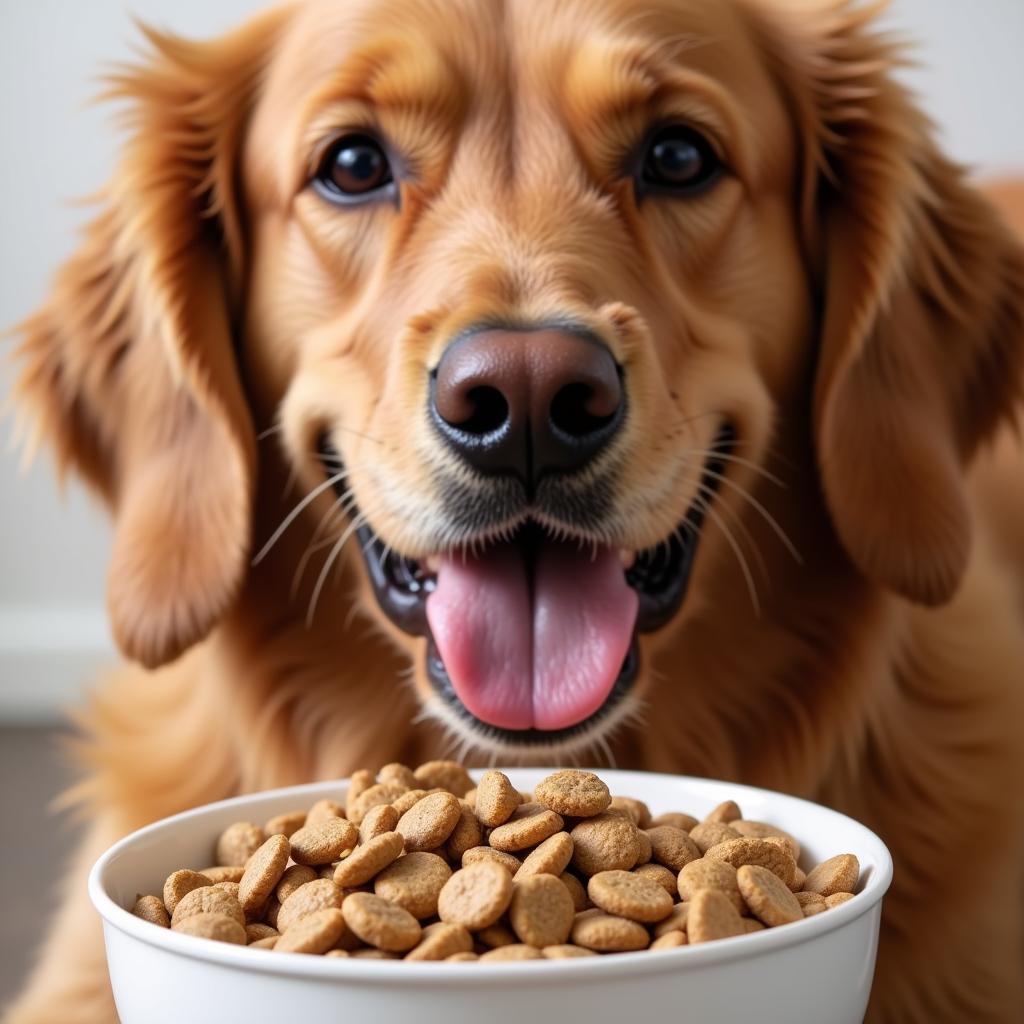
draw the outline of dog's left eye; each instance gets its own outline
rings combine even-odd
[[[659,191],[689,192],[712,181],[722,169],[722,164],[710,143],[697,130],[682,126],[669,126],[658,131],[649,141],[643,159],[640,185],[652,186]]]
[[[327,198],[342,202],[354,202],[367,199],[394,183],[389,159],[378,141],[367,135],[355,134],[343,137],[335,142],[327,152],[313,180]]]

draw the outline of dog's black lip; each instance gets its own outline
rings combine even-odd
[[[725,457],[735,442],[735,434],[730,424],[724,424],[717,436],[703,473],[699,498],[692,503],[676,531],[662,543],[638,554],[635,564],[626,572],[626,579],[638,594],[639,604],[634,638],[619,674],[603,706],[582,722],[561,730],[506,730],[478,719],[464,706],[455,692],[433,640],[426,614],[426,600],[434,585],[433,577],[421,571],[419,563],[387,549],[368,524],[356,530],[367,571],[379,605],[390,620],[406,634],[427,637],[427,675],[435,692],[482,736],[524,746],[555,743],[584,735],[609,713],[630,690],[639,670],[639,654],[636,634],[659,630],[674,617],[685,597],[708,502],[714,496],[724,469]],[[325,437],[320,446],[325,465],[335,472],[341,461]],[[657,590],[648,585],[652,578],[660,584]]]

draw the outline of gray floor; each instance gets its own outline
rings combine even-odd
[[[0,904],[5,910],[0,916],[0,1011],[21,985],[56,899],[54,883],[61,877],[62,867],[72,851],[76,830],[66,815],[55,815],[49,808],[50,801],[67,786],[72,774],[59,749],[60,732],[51,729],[0,727],[0,822],[4,840],[0,844]]]

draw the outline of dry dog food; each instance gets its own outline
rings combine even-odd
[[[345,804],[327,800],[276,816],[262,825],[237,821],[211,841],[214,867],[178,869],[165,880],[161,895],[139,895],[132,913],[156,926],[219,941],[278,951],[346,958],[461,962],[565,959],[628,951],[669,949],[778,927],[824,912],[852,898],[861,873],[856,855],[839,854],[805,872],[798,866],[798,840],[768,823],[745,820],[736,802],[724,801],[701,821],[680,810],[653,817],[643,801],[611,793],[598,775],[582,770],[559,770],[541,781],[531,793],[520,793],[501,771],[484,772],[476,786],[462,764],[434,760],[414,770],[399,763],[353,774]]]

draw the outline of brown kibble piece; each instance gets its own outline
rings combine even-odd
[[[248,920],[256,917],[282,878],[290,856],[290,844],[288,838],[282,834],[276,834],[269,837],[253,855],[246,867],[239,883],[238,899]]]
[[[665,825],[683,830],[687,833],[699,823],[698,819],[691,815],[681,812],[667,812],[653,818],[649,827],[651,828]]]
[[[342,958],[346,959],[350,958],[351,954],[348,950],[340,949],[331,949],[324,954],[325,958]]]
[[[170,928],[170,917],[164,904],[160,898],[152,895],[143,895],[138,897],[132,909],[133,915],[156,925],[166,928]]]
[[[543,955],[538,948],[525,944],[513,944],[494,948],[479,956],[479,961],[505,961],[542,959]]]
[[[346,796],[346,816],[351,820],[355,802],[362,793],[371,786],[375,784],[375,779],[373,773],[367,770],[358,770],[351,775]]]
[[[216,882],[213,887],[227,893],[237,900],[239,897],[240,885],[236,882]]]
[[[649,949],[653,951],[680,947],[688,944],[688,938],[685,932],[675,931],[670,931],[653,940],[650,945]]]
[[[672,912],[673,899],[661,886],[629,871],[611,870],[592,875],[588,883],[587,894],[595,905],[608,913],[643,923],[652,923],[662,920]]]
[[[690,903],[681,903],[674,906],[671,913],[664,919],[656,924],[654,931],[655,937],[661,937],[670,932],[675,931],[686,932]]]
[[[482,861],[488,861],[496,863],[508,870],[510,874],[514,876],[522,866],[522,861],[512,854],[485,846],[478,846],[466,851],[462,856],[462,867]]]
[[[479,955],[474,952],[468,952],[466,953],[457,953],[446,958],[444,962],[450,963],[465,962],[471,962],[479,960]]]
[[[490,948],[496,948],[500,946],[518,943],[518,938],[509,926],[499,921],[475,932],[474,937],[478,942]]]
[[[609,807],[610,811],[622,813],[628,816],[639,829],[645,829],[650,827],[652,816],[646,803],[635,798],[623,796],[612,797]]]
[[[540,874],[561,875],[570,863],[574,847],[571,837],[566,832],[558,832],[541,842],[526,858],[514,876],[514,880],[518,881],[530,876]]]
[[[421,920],[433,916],[437,911],[439,894],[453,872],[444,859],[431,852],[415,851],[395,860],[378,874],[374,882],[374,893],[405,909],[416,918]]]
[[[396,799],[391,804],[400,818],[404,814],[421,799],[428,795],[427,790],[415,789],[404,793]]]
[[[304,824],[308,826],[328,819],[346,816],[345,809],[335,801],[328,799],[321,799],[312,805],[308,813]]]
[[[718,860],[732,864],[736,868],[749,864],[764,866],[774,873],[788,886],[794,876],[796,864],[785,845],[760,838],[742,837],[717,844],[709,849],[705,859]]]
[[[598,952],[620,952],[644,949],[649,945],[650,937],[647,931],[641,924],[606,913],[598,909],[584,911],[576,915],[571,931],[572,943]]]
[[[730,823],[730,827],[742,836],[754,838],[766,838],[775,837],[784,839],[789,847],[789,851],[795,860],[799,858],[801,850],[799,842],[789,833],[775,826],[759,821],[741,819]]]
[[[306,823],[307,813],[303,811],[284,812],[271,818],[264,825],[264,832],[268,837],[274,835],[282,835],[289,837]]]
[[[217,866],[213,867],[205,868],[199,873],[210,879],[211,884],[215,885],[224,882],[232,882],[239,883],[244,873],[245,868],[240,866]]]
[[[379,835],[394,831],[399,819],[399,815],[392,804],[381,804],[373,807],[367,812],[359,826],[359,841],[364,844]]]
[[[349,805],[348,814],[349,819],[357,825],[361,824],[368,812],[374,807],[386,804],[390,804],[408,792],[406,786],[393,782],[385,782],[372,785],[366,789]]]
[[[496,827],[505,823],[520,804],[519,794],[505,774],[497,771],[488,771],[482,777],[476,789],[474,808],[476,816],[481,823],[489,827]]]
[[[460,863],[463,855],[467,850],[480,845],[483,839],[483,829],[472,808],[465,800],[460,800],[460,816],[445,845],[445,852],[450,859],[456,863]]]
[[[567,939],[573,923],[575,913],[572,898],[560,879],[550,874],[537,874],[515,881],[509,911],[509,920],[517,936],[523,943],[536,947],[563,944]]]
[[[826,901],[824,897],[817,893],[801,892],[796,892],[794,896],[801,908],[802,913],[804,917],[809,917],[828,909]]]
[[[688,943],[695,944],[743,934],[745,929],[737,909],[727,896],[721,890],[704,888],[695,893],[691,902],[687,920]]]
[[[825,897],[841,892],[854,892],[859,878],[859,861],[854,854],[840,854],[824,861],[808,873],[803,889],[808,892],[815,892]]]
[[[651,881],[663,888],[673,899],[677,893],[677,875],[667,867],[656,863],[645,863],[633,869],[634,874]]]
[[[831,909],[844,903],[854,898],[854,894],[849,892],[837,892],[825,897],[826,906]]]
[[[452,833],[461,816],[461,806],[457,797],[448,792],[440,792],[425,796],[401,816],[395,830],[404,836],[406,849],[410,851],[429,851],[443,845]]]
[[[574,875],[569,872],[563,872],[559,877],[569,892],[574,904],[574,909],[577,913],[590,908],[591,904],[585,888],[581,881]]]
[[[428,790],[436,788],[442,789],[461,798],[474,784],[465,767],[457,762],[446,760],[437,760],[424,763],[415,769],[414,776],[420,786]]]
[[[686,865],[678,876],[678,890],[682,901],[691,901],[698,890],[706,888],[718,890],[728,898],[738,913],[743,911],[744,903],[738,887],[736,876],[736,868],[726,862],[703,858]]]
[[[232,917],[216,913],[197,913],[189,916],[171,925],[173,930],[179,933],[239,945],[246,945],[246,936],[244,927]]]
[[[803,916],[802,908],[794,895],[778,876],[767,868],[757,865],[747,865],[740,866],[737,871],[737,883],[747,906],[754,915],[767,926],[774,927],[800,920]]]
[[[345,899],[342,909],[345,923],[358,938],[378,949],[390,952],[405,952],[413,948],[420,940],[422,931],[418,921],[404,909],[375,894],[365,893],[353,893]]]
[[[388,952],[380,949],[372,948],[360,948],[350,952],[350,957],[354,959],[381,960],[396,960],[402,958],[400,953],[394,952]]]
[[[354,887],[367,883],[399,857],[404,849],[404,841],[402,836],[395,832],[386,832],[371,839],[363,845],[359,846],[346,858],[339,863],[333,874],[333,881],[338,885],[344,887]]]
[[[168,876],[163,888],[163,902],[169,914],[173,914],[177,905],[184,896],[196,888],[211,886],[215,883],[205,874],[185,869],[174,872]]]
[[[266,837],[260,827],[248,822],[236,822],[223,831],[216,844],[215,859],[218,865],[229,866],[245,866],[249,858],[262,844]]]
[[[287,952],[313,954],[323,954],[333,947],[342,937],[346,930],[346,925],[342,912],[335,908],[326,908],[305,916],[294,924],[286,934],[281,935],[274,948],[280,952]]]
[[[797,893],[801,891],[806,880],[806,873],[797,865],[795,869],[794,876],[788,887],[795,893]]]
[[[403,763],[392,762],[383,766],[377,773],[377,781],[395,783],[403,786],[408,790],[419,788],[419,784],[412,769]]]
[[[690,830],[689,837],[698,848],[702,856],[707,854],[708,850],[718,844],[731,840],[740,838],[739,834],[728,825],[718,822],[705,822],[699,823]]]
[[[663,825],[650,828],[643,833],[651,843],[652,859],[659,864],[663,865],[678,873],[687,864],[701,857],[701,851],[687,833],[671,826]]]
[[[627,870],[635,866],[639,850],[636,837],[637,829],[631,818],[620,813],[605,813],[582,821],[573,828],[570,834],[574,844],[572,863],[579,871],[589,876],[607,870]]]
[[[607,786],[595,773],[581,770],[561,770],[553,773],[541,781],[534,789],[534,799],[543,806],[563,816],[590,818],[606,811],[613,801]]]
[[[494,848],[507,852],[513,852],[525,849],[538,844],[563,829],[564,821],[556,812],[542,808],[533,812],[529,804],[522,804],[509,821],[493,829],[488,839],[489,844]],[[531,809],[519,816],[524,807]]]
[[[469,865],[454,873],[443,886],[438,899],[438,914],[442,921],[460,924],[471,931],[476,931],[494,923],[507,909],[511,900],[513,888],[512,876],[506,869],[491,861],[480,861]]]
[[[728,824],[741,818],[742,814],[738,805],[733,800],[727,800],[718,805],[705,817],[704,821],[717,823]]]
[[[266,924],[257,922],[247,924],[245,928],[247,944],[251,945],[255,942],[266,938],[279,936],[278,930]]]
[[[760,921],[755,918],[745,917],[741,919],[746,934],[750,934],[759,931],[765,930],[765,925]]]
[[[282,905],[292,893],[305,884],[314,880],[318,877],[316,872],[313,868],[303,865],[294,864],[287,867],[275,890],[275,896]]]
[[[469,932],[460,925],[442,922],[437,922],[424,928],[421,941],[406,955],[405,959],[423,961],[441,961],[461,953],[472,952],[473,940]]]
[[[545,959],[563,959],[598,956],[595,951],[570,943],[564,943],[562,944],[552,945],[545,947],[541,950],[542,954]]]
[[[318,866],[327,865],[339,859],[341,855],[355,846],[358,839],[358,830],[352,822],[342,818],[329,818],[313,824],[305,826],[290,837],[291,857],[299,864],[310,866]]]
[[[248,943],[248,948],[253,949],[259,949],[272,950],[275,948],[280,936],[276,934]]]
[[[244,914],[238,900],[232,895],[213,886],[195,888],[185,895],[178,903],[171,916],[171,927],[188,917],[198,914],[216,914],[226,916],[235,920],[244,928],[246,922]]]
[[[300,919],[322,909],[341,908],[345,896],[340,887],[330,880],[318,878],[302,886],[293,892],[281,905],[276,924],[278,931],[284,934]]]

